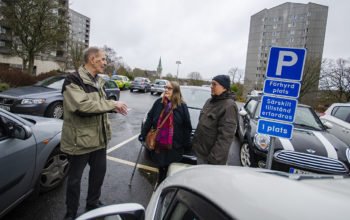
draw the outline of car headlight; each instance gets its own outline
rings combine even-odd
[[[270,136],[263,134],[256,134],[254,137],[254,142],[257,147],[261,150],[267,151],[269,147],[270,143]]]
[[[40,104],[45,103],[46,99],[22,99],[21,104]]]
[[[347,148],[346,151],[346,156],[349,163],[350,163],[350,148]]]

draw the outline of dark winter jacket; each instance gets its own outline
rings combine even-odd
[[[174,125],[173,144],[171,150],[166,150],[160,153],[153,153],[156,158],[157,162],[159,166],[166,166],[173,162],[180,161],[185,149],[191,148],[191,142],[190,138],[192,129],[190,117],[188,109],[186,104],[182,102],[182,104],[173,110],[174,120]],[[163,108],[163,104],[161,102],[162,98],[158,98],[155,102],[149,112],[148,112],[146,120],[142,128],[141,132],[141,136],[144,140],[151,128],[156,128],[159,117]]]
[[[61,142],[61,150],[66,153],[72,155],[80,155],[104,148],[107,146],[108,141],[111,137],[111,133],[110,124],[106,113],[114,110],[115,106],[114,101],[106,99],[106,95],[103,88],[105,82],[102,78],[98,77],[94,79],[85,68],[81,67],[78,73],[69,74],[66,78],[62,90],[63,96],[64,118]]]
[[[199,122],[194,137],[192,146],[197,155],[212,164],[226,164],[230,146],[236,133],[238,116],[236,103],[235,103],[233,94],[229,92],[225,92],[219,96],[213,96],[212,98],[208,99],[203,108],[199,117]]]

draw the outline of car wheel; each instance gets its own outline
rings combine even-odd
[[[254,156],[253,154],[252,156],[251,150],[248,143],[246,142],[245,142],[241,145],[240,152],[240,161],[242,166],[247,167],[256,167],[256,162]]]
[[[58,147],[53,150],[53,151],[46,162],[44,167],[40,175],[39,183],[40,185],[40,192],[46,192],[51,190],[62,184],[68,173],[69,167],[68,157],[66,153],[61,152],[59,148]]]
[[[61,102],[56,102],[52,104],[48,107],[48,109],[46,113],[46,117],[61,119],[63,119],[63,103]]]

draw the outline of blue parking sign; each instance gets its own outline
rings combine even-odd
[[[280,79],[297,81],[301,81],[306,54],[306,48],[290,48],[272,47],[270,50],[269,60],[266,74],[267,78],[275,78]]]

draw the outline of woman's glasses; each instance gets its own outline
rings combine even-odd
[[[168,86],[163,87],[167,90],[173,90],[173,88]]]

